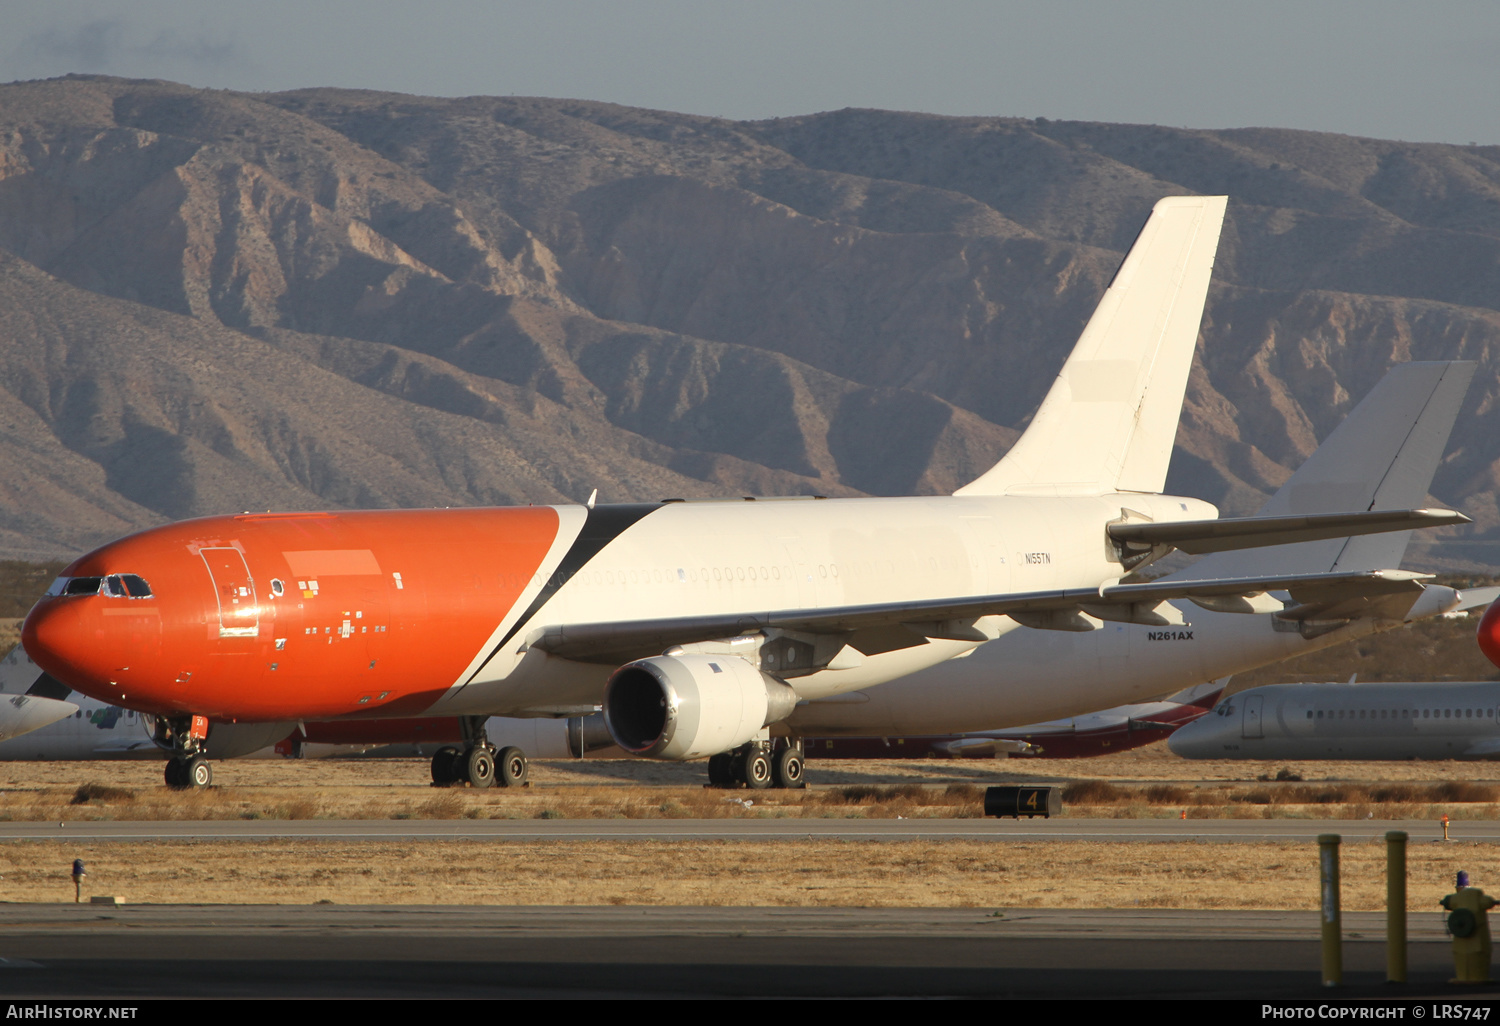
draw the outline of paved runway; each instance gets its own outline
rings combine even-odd
[[[277,838],[395,841],[463,839],[478,841],[603,840],[791,840],[815,838],[880,841],[912,839],[1020,840],[1242,843],[1260,841],[1309,841],[1323,833],[1338,833],[1348,842],[1382,840],[1388,830],[1406,830],[1413,842],[1442,842],[1442,827],[1434,821],[1247,819],[1210,820],[1084,819],[894,819],[712,819],[430,820],[76,821],[64,823],[0,822],[0,840],[138,841],[184,839],[236,839],[255,841]],[[1453,841],[1500,842],[1500,821],[1460,820],[1449,825]]]
[[[126,906],[0,905],[0,994],[6,997],[289,996],[435,997],[526,996],[905,996],[1330,998],[1447,995],[1451,965],[1438,914],[1409,916],[1411,985],[1383,986],[1383,916],[1364,912],[1346,916],[1346,987],[1334,993],[1320,987],[1316,913],[1137,911],[894,909],[555,907]]]

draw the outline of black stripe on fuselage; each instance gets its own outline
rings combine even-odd
[[[470,683],[483,668],[541,609],[559,589],[608,544],[646,516],[663,507],[664,503],[598,505],[588,510],[585,523],[569,549],[530,606],[464,683]]]

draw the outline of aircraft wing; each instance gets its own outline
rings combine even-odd
[[[1500,755],[1500,738],[1488,738],[1477,742],[1462,753],[1463,757],[1472,758],[1494,758]]]
[[[1334,603],[1397,595],[1408,607],[1421,593],[1426,575],[1397,569],[1187,581],[1171,579],[1135,584],[900,603],[775,611],[753,614],[690,617],[554,626],[532,632],[528,644],[559,657],[586,662],[617,663],[658,654],[671,647],[768,631],[843,636],[846,643],[867,655],[923,644],[930,638],[982,641],[989,638],[973,625],[979,617],[1010,614],[1025,623],[1069,630],[1093,630],[1095,625],[1076,614],[1081,609],[1091,612],[1154,606],[1171,598],[1189,598],[1214,608],[1228,608],[1221,603],[1281,590],[1289,591],[1300,609],[1317,610]],[[1047,622],[1035,618],[1049,615],[1061,618]],[[1283,603],[1273,600],[1274,611],[1280,611]]]
[[[1263,516],[1163,523],[1124,522],[1107,525],[1108,534],[1116,542],[1134,549],[1145,550],[1157,547],[1175,548],[1192,555],[1423,528],[1450,526],[1472,522],[1458,511],[1435,509],[1406,509],[1349,512],[1294,516]]]

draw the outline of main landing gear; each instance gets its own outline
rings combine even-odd
[[[804,751],[800,739],[774,742],[752,741],[734,750],[710,757],[708,766],[710,786],[722,788],[737,788],[742,786],[757,790],[770,788],[799,789],[806,787]]]
[[[207,758],[205,746],[208,727],[207,718],[200,716],[158,717],[155,727],[156,741],[164,747],[170,746],[172,754],[164,769],[164,783],[173,790],[199,789],[211,786],[213,777],[212,767]]]
[[[467,784],[475,788],[487,788],[491,786],[525,786],[528,782],[528,763],[524,752],[516,746],[507,746],[497,750],[489,744],[484,729],[485,717],[463,717],[461,721],[465,742],[463,746],[444,746],[434,755],[431,764],[432,785],[443,787]]]

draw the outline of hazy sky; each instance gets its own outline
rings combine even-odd
[[[197,0],[0,0],[0,81],[84,72],[170,79],[201,86],[256,90],[332,85],[437,95],[508,94],[575,97],[735,118],[783,116],[852,106],[968,114],[1152,123],[1197,127],[1280,126],[1420,141],[1500,143],[1500,1],[1488,0],[1268,0],[1234,4],[1200,0],[1054,0],[1042,3],[965,0],[560,0],[428,0],[416,4],[381,0]]]

